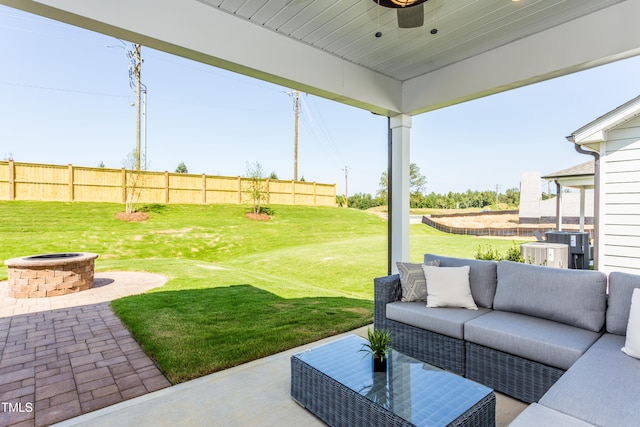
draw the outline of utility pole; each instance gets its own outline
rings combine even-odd
[[[294,181],[298,181],[298,132],[299,110],[299,92],[297,89],[294,93],[295,113],[294,138],[294,178],[293,176]]]
[[[147,88],[145,84],[141,83],[140,82],[142,94],[142,128],[144,151],[144,163],[143,167],[146,172],[147,169],[147,158],[148,160],[147,151]]]
[[[345,174],[345,207],[348,207],[348,166],[344,165],[346,166],[343,169],[343,170]]]
[[[141,163],[141,65],[142,61],[141,54],[141,46],[138,44],[134,44],[131,52],[133,64],[132,63],[133,68],[129,71],[133,74],[133,79],[135,83],[136,97],[136,137],[135,160],[135,169],[140,171]]]
[[[141,44],[133,44],[129,50],[126,43],[119,39],[120,45],[108,45],[105,47],[112,48],[118,47],[124,49],[129,62],[129,78],[130,88],[136,92],[136,100],[135,104],[136,110],[136,136],[135,159],[135,169],[140,171],[141,163],[141,113],[142,115],[141,104],[142,93],[144,90],[145,100],[145,161],[145,170],[146,168],[146,98],[147,90],[145,85],[141,83],[141,67],[143,60],[141,56]]]

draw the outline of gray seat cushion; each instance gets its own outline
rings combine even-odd
[[[492,308],[494,296],[496,291],[497,273],[496,275],[497,262],[493,261],[446,257],[433,254],[424,254],[424,262],[426,263],[431,261],[440,260],[440,266],[445,267],[453,267],[470,266],[469,279],[472,296],[477,306],[487,308]]]
[[[568,369],[600,336],[599,333],[590,331],[561,323],[516,313],[494,311],[466,322],[464,326],[464,340],[478,344],[564,370]]]
[[[637,400],[640,395],[640,361],[624,354],[620,349],[624,346],[625,337],[606,333],[556,382],[540,400],[540,404],[599,426],[638,426],[640,421],[640,405]]]
[[[620,335],[626,335],[626,331],[629,317],[632,293],[635,288],[640,288],[640,275],[618,272],[613,272],[609,274],[609,290],[608,307],[606,315],[606,328],[608,332]]]
[[[425,302],[395,302],[387,304],[386,311],[387,318],[393,320],[451,337],[460,339],[464,339],[464,330],[463,326],[465,322],[491,311],[482,307],[477,310],[470,310],[462,308],[427,308]]]
[[[563,323],[597,332],[603,329],[605,320],[607,276],[602,272],[582,270],[571,270],[531,265],[501,260],[498,264],[497,271],[498,277],[496,294],[494,300],[494,309],[530,315]]]
[[[563,427],[588,427],[593,425],[578,419],[554,410],[536,403],[530,405],[514,419],[512,423],[509,424],[509,427],[539,427],[543,426],[548,427],[552,426]]]

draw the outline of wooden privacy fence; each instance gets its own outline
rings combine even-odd
[[[135,191],[138,195],[135,203],[188,204],[236,204],[249,203],[251,198],[247,191],[251,179],[239,177],[227,177],[163,172],[133,171],[129,170],[41,164],[0,161],[0,200],[24,200],[126,203],[127,191],[131,192],[131,184],[135,181]],[[265,185],[267,204],[309,205],[316,206],[336,206],[336,185],[310,182],[265,179]]]

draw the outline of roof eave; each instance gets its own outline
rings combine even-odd
[[[640,116],[640,95],[575,131],[567,138],[570,142],[582,145],[587,145],[599,142],[605,141],[607,137],[607,133],[612,129],[636,117]]]

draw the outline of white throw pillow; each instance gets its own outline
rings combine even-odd
[[[477,310],[477,307],[471,293],[469,279],[470,266],[454,267],[434,267],[423,265],[422,267],[425,275],[427,288],[427,307],[431,308],[442,307],[458,307]]]
[[[622,349],[623,352],[632,357],[640,359],[640,289],[636,288],[633,292],[631,302],[631,306],[627,328],[625,345]]]

